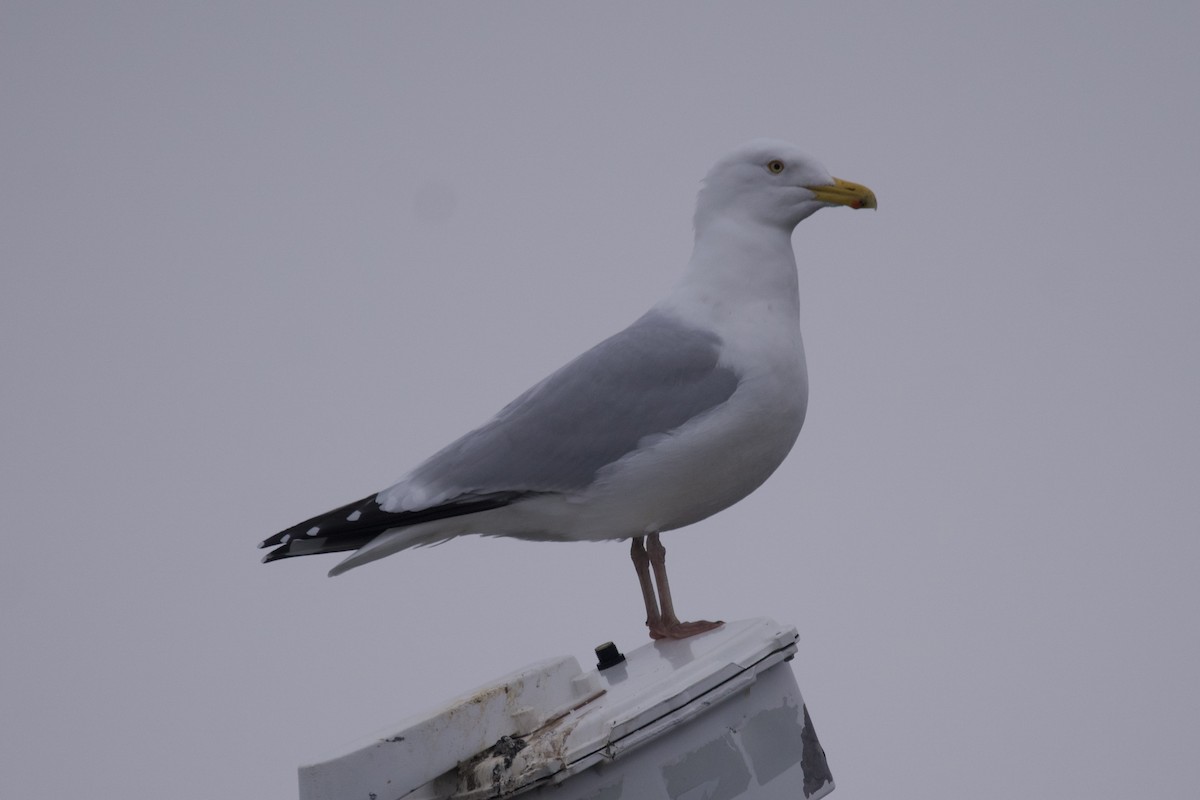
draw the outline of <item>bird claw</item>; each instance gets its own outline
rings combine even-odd
[[[723,621],[711,621],[703,620],[688,622],[674,621],[659,621],[655,623],[647,622],[651,638],[656,640],[667,639],[682,639],[713,630],[724,625]]]

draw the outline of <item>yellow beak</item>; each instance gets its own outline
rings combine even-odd
[[[874,193],[868,188],[860,184],[833,178],[834,183],[830,185],[805,186],[820,201],[848,206],[855,209],[877,209],[877,201]]]

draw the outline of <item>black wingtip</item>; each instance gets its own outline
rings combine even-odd
[[[288,529],[263,540],[256,546],[260,549],[276,546],[283,544],[287,544],[291,538],[290,534],[293,529]]]
[[[262,557],[261,563],[268,563],[288,557],[288,553],[289,547],[285,545],[274,550]]]
[[[330,511],[284,530],[260,542],[258,548],[277,547],[261,559],[263,563],[298,556],[356,550],[387,530],[439,519],[476,513],[502,507],[530,494],[529,492],[504,491],[483,495],[463,495],[440,505],[416,511],[395,512],[383,511],[374,495]]]

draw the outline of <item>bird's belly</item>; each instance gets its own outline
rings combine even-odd
[[[743,387],[725,405],[669,434],[661,435],[645,447],[604,469],[593,487],[580,496],[567,501],[565,511],[570,511],[572,538],[587,539],[621,538],[683,527],[711,516],[748,496],[773,473],[791,450],[803,423],[807,397],[802,384],[790,393],[751,385]]]

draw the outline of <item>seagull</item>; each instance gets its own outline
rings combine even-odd
[[[694,220],[694,250],[684,274],[671,291],[631,325],[589,349],[516,398],[485,424],[449,444],[388,488],[285,529],[259,545],[273,548],[263,562],[313,554],[355,551],[329,571],[331,576],[412,547],[436,544],[468,533],[543,541],[629,540],[651,639],[678,639],[713,630],[721,621],[680,622],[672,600],[660,534],[696,523],[745,498],[773,473],[793,447],[807,413],[808,379],[800,328],[797,268],[791,238],[797,224],[824,207],[877,208],[876,197],[867,187],[832,177],[819,163],[786,142],[758,138],[717,161],[701,185]]]

